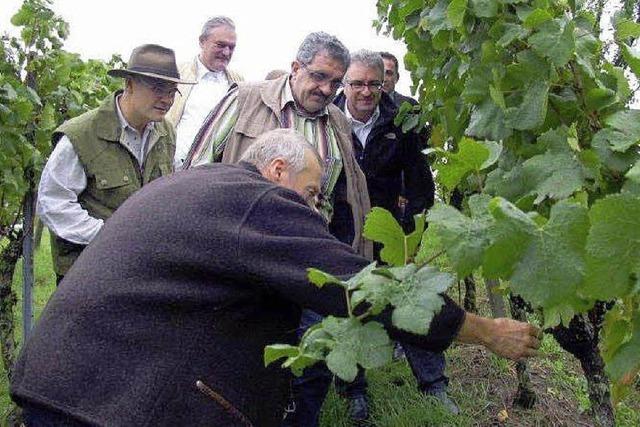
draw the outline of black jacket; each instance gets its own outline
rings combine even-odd
[[[351,275],[369,263],[329,234],[323,219],[311,210],[296,193],[268,182],[252,166],[215,164],[181,172],[152,182],[127,200],[105,224],[100,233],[80,256],[50,300],[16,364],[11,386],[12,397],[19,403],[45,407],[93,425],[110,426],[218,426],[241,425],[240,420],[195,387],[197,379],[205,383],[258,426],[278,426],[288,391],[289,377],[277,364],[265,369],[263,362],[264,345],[291,341],[299,320],[299,307],[307,307],[322,314],[345,314],[344,291],[328,286],[320,290],[307,282],[305,268],[314,266],[336,275]],[[440,351],[451,343],[465,315],[449,298],[426,338],[396,331],[394,337]]]
[[[404,134],[400,127],[394,125],[394,119],[397,109],[391,98],[387,94],[383,93],[379,104],[380,114],[369,135],[364,148],[355,134],[352,135],[355,156],[366,177],[372,207],[377,206],[391,211],[398,220],[405,224],[413,224],[413,216],[432,206],[434,199],[434,181],[426,157],[421,151],[426,144],[420,139],[420,135],[412,131]],[[403,178],[405,189],[403,194],[409,202],[403,217],[398,208],[398,198],[401,193]],[[344,111],[346,97],[342,92],[333,102]]]

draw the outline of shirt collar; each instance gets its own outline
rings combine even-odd
[[[124,116],[121,109],[120,105],[119,105],[122,94],[117,95],[115,100],[117,116],[121,125],[122,129],[137,132],[137,131],[134,127],[130,125]],[[154,127],[154,122],[149,122],[145,127],[144,132],[151,131]]]
[[[217,79],[223,76],[224,72],[222,71],[212,71],[207,68],[203,63],[198,54],[196,62],[196,68],[197,80],[199,81],[205,77],[205,76],[209,75]]]
[[[297,104],[293,95],[291,87],[291,81],[289,76],[288,82],[284,86],[281,101],[281,110],[284,110],[287,105],[291,104],[292,108],[293,108],[297,115],[313,119],[324,116],[328,115],[328,109],[326,105],[323,109],[313,114],[310,114],[303,111]]]
[[[350,112],[348,108],[346,100],[345,99],[344,111],[347,118],[353,123],[355,123],[364,126],[370,126],[374,124],[376,122],[380,115],[380,110],[379,105],[377,105],[372,115],[366,123],[361,122],[353,117]]]

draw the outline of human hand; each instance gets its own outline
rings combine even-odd
[[[464,322],[456,339],[461,342],[481,344],[497,355],[517,361],[529,357],[536,356],[540,343],[540,329],[533,325],[508,318],[492,319],[478,316],[471,313],[466,313]]]
[[[486,336],[484,345],[494,353],[500,356],[517,361],[528,357],[537,356],[540,345],[540,329],[531,324],[507,318],[500,318],[496,319],[490,319],[493,323],[489,328],[489,332]]]

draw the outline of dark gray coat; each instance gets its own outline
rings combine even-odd
[[[307,282],[305,268],[313,266],[338,275],[350,275],[369,263],[330,235],[321,217],[312,211],[297,194],[267,181],[252,166],[215,164],[183,172],[152,182],[125,202],[73,266],[50,301],[16,365],[11,386],[12,397],[19,403],[42,406],[91,424],[107,426],[211,426],[241,425],[228,409],[201,393],[194,384],[202,380],[258,426],[278,425],[288,390],[288,377],[281,368],[263,366],[263,347],[268,344],[289,341],[298,323],[300,306],[325,314],[345,314],[345,304],[341,290],[329,287],[319,290]],[[448,300],[428,338],[399,333],[396,337],[414,341],[438,351],[449,345],[463,320],[463,312]]]

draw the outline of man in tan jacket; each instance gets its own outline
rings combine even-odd
[[[204,24],[199,40],[201,51],[192,61],[181,65],[179,69],[181,76],[187,79],[197,81],[196,86],[179,86],[181,96],[177,97],[173,106],[167,115],[167,120],[176,127],[177,139],[175,158],[175,168],[180,168],[196,135],[208,113],[226,93],[230,85],[243,80],[241,75],[227,68],[236,47],[236,39],[235,24],[229,17],[217,16],[210,19]]]

